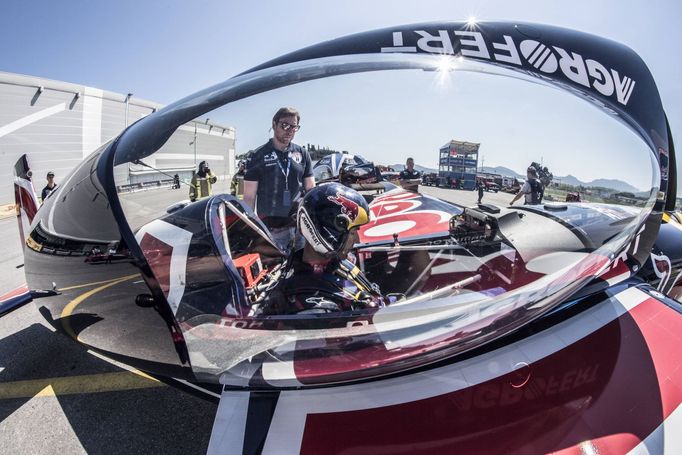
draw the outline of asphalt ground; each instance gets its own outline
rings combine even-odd
[[[0,318],[0,453],[61,454],[121,454],[138,453],[193,454],[205,453],[218,404],[166,385],[142,373],[94,354],[65,334],[56,331],[42,318],[35,303],[31,303]],[[24,284],[23,259],[16,218],[11,216],[0,219],[0,295]],[[475,205],[477,192],[427,187],[419,187],[422,192],[466,206]],[[184,191],[171,192],[165,188],[131,196],[142,204],[162,205],[185,198]],[[485,193],[483,202],[506,206],[513,196],[506,193]]]
[[[202,454],[206,452],[218,403],[199,398],[122,365],[96,355],[61,332],[56,332],[38,312],[39,299],[0,318],[0,454],[129,454],[133,453]],[[3,216],[0,224],[0,295],[24,285],[23,257],[16,216]],[[152,191],[140,194],[139,199],[167,199],[170,191],[159,190],[155,196]],[[187,196],[178,190],[172,197],[177,200]]]

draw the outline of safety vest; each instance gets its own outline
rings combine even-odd
[[[190,200],[194,201],[201,198],[210,196],[212,193],[212,184],[216,182],[217,178],[210,172],[206,174],[206,177],[199,177],[198,174],[194,174],[191,180],[191,183],[189,191]]]

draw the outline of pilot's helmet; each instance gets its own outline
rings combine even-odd
[[[298,229],[315,251],[326,256],[339,252],[344,246],[351,232],[355,229],[369,222],[369,206],[363,197],[356,191],[337,183],[330,183],[317,186],[309,191],[304,197],[299,206],[297,217]]]

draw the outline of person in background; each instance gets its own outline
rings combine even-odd
[[[254,210],[267,226],[280,247],[284,250],[303,244],[303,237],[296,236],[293,215],[303,193],[315,187],[315,181],[312,170],[312,160],[307,150],[292,142],[296,133],[300,128],[300,114],[295,108],[283,107],[276,112],[272,119],[273,138],[253,152],[246,163],[246,171],[244,177],[244,202]]]
[[[212,194],[212,185],[217,181],[217,177],[212,173],[206,161],[201,161],[198,167],[198,171],[192,176],[189,192],[190,200],[193,202],[201,198],[211,196]]]
[[[231,195],[236,197],[238,195],[239,185],[240,181],[244,182],[243,181],[245,173],[245,161],[241,160],[238,165],[238,169],[231,181]]]
[[[484,187],[485,185],[481,179],[477,179],[476,182],[476,186],[478,193],[478,199],[477,203],[481,205],[483,194],[484,196]]]
[[[531,166],[527,170],[527,180],[512,200],[510,204],[511,205],[523,196],[525,196],[524,205],[536,205],[541,203],[544,192],[543,184],[539,181],[537,172],[535,168]]]
[[[402,187],[407,190],[416,192],[418,190],[418,186],[421,180],[421,173],[414,169],[414,161],[411,157],[406,160],[406,166],[404,170],[400,172],[399,176],[399,180]]]
[[[41,196],[41,201],[44,202],[50,195],[54,191],[55,191],[58,185],[54,182],[54,178],[55,174],[51,171],[49,171],[46,176],[47,180],[47,185],[42,189]]]

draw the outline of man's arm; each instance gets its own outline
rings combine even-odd
[[[259,181],[263,175],[261,175],[262,161],[260,157],[260,153],[254,153],[248,158],[244,175],[244,188],[243,200],[245,204],[255,211],[256,209],[256,199]],[[256,156],[256,155],[258,155],[258,160]]]
[[[309,176],[311,177],[304,177],[303,182],[304,188],[306,192],[310,190],[315,187],[315,180],[314,176]]]
[[[315,182],[314,175],[312,169],[312,160],[308,151],[304,151],[304,157],[305,163],[304,168],[303,187],[306,192],[315,187]]]
[[[523,196],[531,191],[530,185],[527,180],[521,187],[519,191],[509,205],[514,205],[512,204]]]
[[[258,181],[254,181],[244,180],[244,192],[243,199],[244,203],[248,205],[251,209],[255,210],[255,203],[258,186]]]
[[[524,194],[523,192],[519,191],[515,196],[510,203],[510,205],[513,205],[517,200],[521,198]]]

